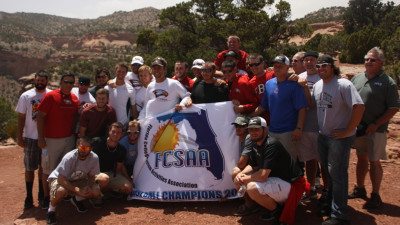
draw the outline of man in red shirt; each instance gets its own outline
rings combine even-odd
[[[189,77],[188,76],[188,72],[189,66],[187,62],[185,62],[177,61],[175,64],[174,71],[174,75],[172,78],[179,81],[186,89],[187,91],[191,92],[194,84],[194,81]]]
[[[269,80],[275,77],[274,72],[274,71],[268,68],[265,71],[265,63],[263,57],[260,55],[250,54],[247,60],[248,61],[248,65],[254,76],[250,79],[249,84],[256,95],[257,99],[257,103],[260,104],[265,91],[265,83]]]
[[[71,73],[66,74],[62,75],[60,83],[60,88],[50,92],[45,95],[38,108],[37,122],[38,138],[38,145],[42,150],[43,185],[44,191],[44,204],[43,208],[47,208],[49,201],[49,188],[47,180],[48,176],[56,167],[64,155],[75,147],[75,139],[73,132],[76,125],[78,115],[79,103],[78,97],[70,92],[75,82],[75,75]]]
[[[234,105],[234,109],[235,113],[248,114],[254,111],[257,106],[257,98],[249,85],[249,80],[248,76],[238,75],[237,70],[236,61],[228,60],[222,63],[222,71],[224,75],[225,79],[228,84],[228,88],[229,98]]]
[[[246,68],[246,60],[248,56],[248,53],[242,50],[240,50],[240,38],[237,36],[232,35],[228,37],[227,42],[228,49],[222,51],[218,53],[216,58],[214,61],[217,67],[217,69],[220,69],[223,61],[225,60],[225,55],[230,51],[234,51],[238,56],[239,61],[238,61],[237,65],[238,69],[244,70],[245,72]]]

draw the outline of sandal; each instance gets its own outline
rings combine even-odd
[[[236,216],[244,216],[249,215],[255,213],[259,211],[259,207],[257,205],[251,206],[247,206],[244,204],[242,205],[240,205],[237,210],[234,214]]]

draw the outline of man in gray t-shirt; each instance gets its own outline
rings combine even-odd
[[[350,150],[355,135],[356,127],[360,121],[364,111],[364,106],[360,96],[352,83],[348,80],[339,78],[340,74],[339,68],[334,65],[334,61],[332,57],[328,55],[323,55],[318,58],[317,68],[321,79],[314,86],[312,94],[316,104],[319,129],[318,144],[318,149],[321,160],[321,165],[327,173],[328,177],[327,193],[328,193],[326,201],[321,204],[321,213],[329,217],[328,221],[323,221],[322,225],[337,224],[347,224],[349,219],[347,214],[348,212],[347,198],[348,184],[348,170]]]
[[[98,199],[101,195],[100,188],[106,186],[108,177],[100,173],[98,156],[92,151],[92,145],[90,139],[83,137],[79,140],[78,148],[71,151],[66,154],[56,168],[49,176],[48,181],[50,185],[50,202],[47,217],[47,224],[54,224],[57,222],[55,209],[59,202],[64,198],[68,196],[72,196],[71,200],[72,204],[76,207],[79,212],[83,212],[88,211],[82,202],[85,199]]]

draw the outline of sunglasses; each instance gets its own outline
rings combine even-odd
[[[73,85],[75,82],[73,81],[68,81],[64,80],[63,82],[67,84]]]
[[[92,150],[92,146],[86,146],[80,145],[78,146],[79,150],[83,151],[87,151]]]
[[[318,68],[325,68],[330,65],[332,64],[327,63],[323,63],[322,64],[318,64],[317,63],[316,68],[320,69]]]
[[[208,73],[210,73],[214,70],[210,68],[205,68],[207,69],[201,69],[201,72]]]
[[[260,62],[256,63],[248,64],[250,68],[251,67],[258,66],[262,63]]]
[[[248,125],[244,125],[234,124],[235,128],[246,128],[247,126]]]
[[[371,58],[365,58],[365,60],[364,58],[365,62],[372,62],[373,63],[377,61],[377,59]]]
[[[139,134],[141,132],[139,131],[129,131],[126,133],[131,134]]]

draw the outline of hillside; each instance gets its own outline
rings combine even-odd
[[[94,58],[105,58],[105,56],[117,58],[125,58],[127,55],[131,55],[135,48],[134,44],[137,36],[137,31],[143,28],[150,28],[157,29],[159,22],[158,16],[161,11],[154,8],[144,8],[127,12],[119,11],[107,16],[96,18],[98,19],[75,19],[43,14],[33,13],[11,13],[0,12],[0,75],[7,75],[16,78],[27,75],[40,69],[43,69],[66,60],[86,60]]]
[[[293,21],[296,22],[305,22],[309,24],[318,23],[322,23],[335,21],[339,21],[343,20],[343,16],[345,12],[346,8],[347,7],[330,7],[326,8],[323,8],[316,11],[310,13],[301,18]]]

